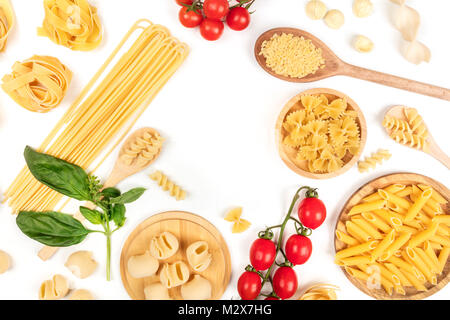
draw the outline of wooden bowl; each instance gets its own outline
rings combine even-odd
[[[291,170],[304,177],[316,179],[326,179],[335,177],[342,174],[350,169],[358,160],[364,148],[367,137],[367,128],[365,119],[363,114],[356,102],[346,95],[336,90],[324,88],[313,89],[307,90],[293,97],[284,107],[279,115],[276,125],[276,139],[280,156],[283,161]],[[306,160],[296,160],[297,149],[288,146],[283,143],[284,139],[288,132],[283,128],[283,124],[286,118],[289,113],[303,108],[300,101],[301,96],[306,95],[317,95],[320,94],[324,94],[330,101],[339,98],[345,98],[348,104],[347,108],[356,111],[358,115],[356,121],[360,129],[360,147],[358,153],[355,155],[351,155],[348,151],[343,159],[344,163],[343,167],[336,171],[328,173],[311,173],[308,169]]]
[[[375,192],[377,189],[386,187],[392,184],[425,184],[430,186],[437,190],[448,202],[443,208],[443,213],[450,214],[450,190],[440,183],[428,177],[419,174],[409,173],[396,173],[383,176],[373,180],[363,186],[356,191],[345,204],[338,218],[335,229],[341,230],[349,219],[348,212],[353,206],[359,203],[365,197]],[[359,289],[368,295],[379,300],[417,300],[425,298],[435,293],[444,287],[450,281],[450,258],[446,264],[442,273],[438,278],[438,285],[425,284],[428,290],[424,292],[417,291],[414,287],[405,287],[407,293],[403,296],[394,292],[391,297],[382,289],[368,289],[364,282],[352,277],[341,267],[342,270],[348,279]],[[335,234],[335,251],[337,252],[345,248],[346,244],[337,239]]]
[[[152,283],[159,282],[159,274],[151,277],[139,279],[132,278],[127,271],[127,262],[130,257],[135,255],[142,254],[149,248],[150,240],[154,237],[165,231],[171,232],[179,239],[180,247],[177,253],[168,259],[164,260],[160,260],[160,269],[164,262],[173,263],[182,259],[189,266],[191,274],[191,279],[194,274],[199,274],[211,282],[212,286],[212,299],[216,300],[221,298],[230,281],[231,271],[231,260],[228,248],[224,239],[220,233],[210,222],[199,216],[191,213],[179,211],[172,211],[158,214],[149,218],[136,227],[130,234],[123,247],[120,262],[120,268],[122,281],[125,288],[130,297],[135,300],[145,300],[144,287]],[[209,243],[209,250],[212,255],[212,261],[209,267],[205,271],[200,273],[194,272],[187,261],[186,254],[186,248],[191,244],[199,240],[203,240]],[[172,298],[178,300],[182,299],[179,287],[169,289],[169,293]]]

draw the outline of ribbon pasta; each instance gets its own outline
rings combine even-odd
[[[0,52],[4,51],[10,32],[14,28],[15,24],[15,17],[13,9],[10,0],[0,0]]]
[[[376,283],[385,290],[388,295],[406,295],[406,287],[413,287],[418,291],[426,291],[437,284],[450,256],[450,234],[448,228],[450,221],[450,215],[444,212],[448,201],[432,187],[423,184],[411,185],[394,184],[375,190],[373,194],[365,197],[351,208],[347,214],[350,218],[345,222],[339,221],[336,233],[336,238],[341,249],[336,252],[335,263],[343,268],[352,277],[366,283],[368,287],[373,289]],[[425,208],[429,208],[434,214],[428,214]],[[396,212],[389,208],[398,208]]]
[[[35,112],[46,113],[59,106],[64,97],[72,79],[72,72],[56,58],[47,56],[41,56],[36,55],[24,61],[15,63],[12,68],[12,73],[4,76],[2,86],[3,90],[15,101],[21,106],[26,109]]]
[[[38,35],[47,37],[55,43],[69,48],[73,50],[82,51],[89,51],[98,47],[102,40],[103,32],[101,23],[97,13],[97,9],[89,4],[87,0],[44,0],[45,18],[42,27],[38,28]]]
[[[322,283],[311,286],[311,287],[308,288],[298,300],[337,300],[337,298],[336,291],[339,290],[339,287],[334,285]]]

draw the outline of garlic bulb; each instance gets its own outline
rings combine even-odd
[[[309,18],[313,20],[318,20],[322,19],[325,15],[327,11],[327,7],[326,6],[322,1],[318,0],[312,0],[307,3],[307,4],[305,8],[306,13]]]
[[[344,16],[342,12],[336,9],[335,9],[328,11],[328,12],[325,16],[324,20],[327,25],[328,26],[333,29],[339,29],[344,24],[345,20]]]
[[[9,255],[5,252],[0,250],[0,274],[2,274],[4,273],[10,268],[11,264],[11,260]]]
[[[361,35],[359,35],[355,37],[353,44],[354,48],[358,51],[362,53],[367,53],[373,50],[374,44],[368,37]]]
[[[373,12],[373,3],[369,0],[355,0],[353,4],[353,12],[356,17],[362,18],[370,16]]]
[[[97,263],[92,257],[92,252],[86,251],[78,251],[70,255],[65,264],[66,267],[77,277],[83,279],[88,277],[93,274],[97,267]]]

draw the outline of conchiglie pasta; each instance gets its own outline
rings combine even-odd
[[[182,285],[188,281],[190,274],[188,266],[182,261],[178,261],[172,264],[166,263],[162,268],[160,275],[160,280],[163,285],[168,289],[176,287]]]
[[[202,272],[206,270],[209,266],[212,260],[212,256],[209,252],[209,244],[205,241],[197,241],[192,244],[188,247],[186,251],[186,255],[188,262],[194,271],[198,272]]]
[[[179,246],[179,241],[174,235],[169,232],[164,232],[159,235],[152,238],[150,243],[150,247],[149,251],[152,256],[158,259],[163,260],[169,258],[175,254],[178,250]]]
[[[86,251],[79,251],[70,255],[65,264],[66,267],[77,277],[83,279],[88,277],[93,274],[97,267],[97,263],[92,257],[92,252]]]

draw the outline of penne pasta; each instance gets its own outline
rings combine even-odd
[[[434,242],[438,243],[445,247],[450,247],[450,239],[447,237],[443,237],[435,234],[430,238],[429,239]]]
[[[353,218],[351,221],[353,222],[368,234],[370,235],[372,239],[382,239],[383,237],[380,232],[364,219],[361,217],[357,218]]]
[[[399,192],[400,192],[406,188],[406,186],[402,184],[394,184],[384,188],[384,190],[395,194]],[[371,202],[382,199],[380,195],[376,192],[362,199],[362,201],[367,202]]]
[[[438,192],[433,188],[427,185],[421,184],[419,184],[418,187],[422,190],[428,189],[432,189],[432,199],[433,199],[437,202],[441,204],[446,204],[447,202],[445,198]]]
[[[359,244],[359,242],[354,238],[341,231],[337,230],[336,231],[336,235],[337,239],[343,242],[348,245],[353,246]]]
[[[443,224],[449,226],[450,226],[450,215],[440,215],[433,218],[432,221],[437,223],[439,224]]]
[[[347,231],[348,233],[359,241],[362,242],[366,242],[370,240],[372,240],[371,239],[370,235],[363,230],[361,228],[351,221],[347,221],[346,224]]]
[[[439,274],[441,274],[442,273],[447,262],[448,258],[450,254],[450,247],[444,247],[441,251],[438,258],[439,264]]]
[[[385,207],[386,203],[386,201],[382,199],[380,200],[376,200],[376,201],[359,204],[352,207],[348,214],[350,216],[360,213],[365,212],[371,211]]]
[[[385,261],[389,259],[392,255],[394,255],[396,251],[400,249],[410,238],[412,234],[409,232],[405,232],[400,234],[381,256],[380,259],[381,261]]]
[[[440,268],[440,264],[437,256],[429,241],[425,241],[427,242],[424,242],[423,249],[427,257],[435,267],[436,273],[440,274],[441,273]]]
[[[412,206],[410,206],[408,210],[404,219],[404,221],[409,222],[407,221],[412,221],[422,209],[426,203],[431,197],[432,191],[431,189],[425,189],[427,190],[421,192],[420,194],[414,202]]]
[[[401,285],[406,286],[410,286],[412,285],[410,281],[405,276],[394,264],[390,263],[385,263],[384,266],[394,274],[400,281]]]
[[[417,277],[413,274],[408,272],[404,272],[404,275],[412,284],[418,291],[427,291],[427,289],[423,284],[422,282],[417,279]]]
[[[412,204],[407,200],[401,197],[384,190],[380,189],[378,191],[379,195],[380,193],[381,198],[389,202],[393,203],[406,210],[410,209],[409,208]]]
[[[409,247],[413,248],[420,245],[422,243],[433,238],[434,237],[438,227],[437,223],[432,222],[432,224],[426,229],[414,235],[411,239],[408,244]],[[436,242],[440,243],[439,241]]]
[[[372,252],[371,255],[371,261],[373,262],[377,260],[384,252],[393,242],[395,237],[395,231],[393,228],[386,236],[377,246]]]
[[[374,210],[375,215],[376,214],[380,217],[392,227],[392,228],[397,229],[401,226],[403,225],[402,220],[398,217],[396,216],[399,214],[394,213],[391,211],[385,209],[381,209],[379,210]]]
[[[434,285],[438,284],[437,283],[437,279],[435,275],[434,275],[426,264],[420,257],[417,253],[416,250],[408,247],[405,251],[407,256],[411,260],[414,265],[425,277],[428,281]]]
[[[372,224],[372,226],[376,227],[377,228],[383,232],[386,233],[390,231],[391,227],[380,218],[376,215],[370,212],[365,212],[361,214],[361,215],[365,220]]]
[[[371,262],[370,257],[368,256],[354,256],[356,257],[351,257],[338,260],[337,259],[337,264],[343,266],[351,266],[365,264],[370,264]]]
[[[340,251],[336,254],[335,258],[339,260],[345,258],[353,256],[361,255],[361,254],[372,250],[378,245],[379,241],[370,241],[351,247],[349,247]]]
[[[425,264],[432,273],[435,274],[439,273],[439,268],[438,264],[435,264],[428,256],[422,248],[416,247],[414,250],[416,253]]]

